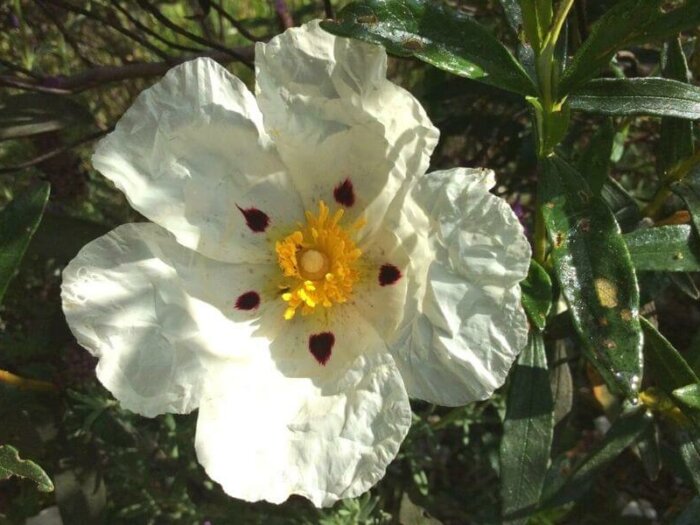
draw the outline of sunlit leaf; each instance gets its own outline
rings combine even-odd
[[[548,274],[538,263],[533,260],[530,265],[527,278],[521,282],[522,295],[522,303],[531,321],[536,325],[538,329],[543,330],[546,323],[546,318],[552,306],[552,285],[551,280]]]
[[[44,470],[35,463],[29,460],[22,460],[19,455],[18,451],[13,447],[9,445],[0,445],[0,480],[7,479],[12,476],[16,476],[30,479],[36,483],[39,491],[46,492],[50,492],[55,489],[51,480]]]
[[[623,235],[635,268],[639,271],[672,271],[677,272],[700,271],[700,241],[690,225],[675,225],[642,229]]]

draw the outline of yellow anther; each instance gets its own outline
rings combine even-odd
[[[298,307],[303,314],[309,314],[319,305],[329,309],[333,304],[346,302],[352,293],[353,286],[358,277],[357,261],[362,255],[349,233],[357,230],[365,224],[364,219],[359,219],[347,229],[339,224],[345,212],[342,208],[334,212],[332,216],[327,205],[322,200],[319,204],[318,215],[306,210],[307,224],[300,230],[296,231],[274,244],[279,264],[285,279],[284,287],[287,291],[280,296],[288,304],[283,317],[288,320],[293,318]]]

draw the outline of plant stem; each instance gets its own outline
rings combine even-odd
[[[23,390],[42,391],[42,392],[55,391],[59,388],[54,384],[49,382],[24,378],[11,373],[4,370],[0,370],[0,382]]]

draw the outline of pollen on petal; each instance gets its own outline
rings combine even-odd
[[[237,207],[244,217],[247,225],[253,232],[260,233],[265,231],[269,225],[270,219],[268,215],[260,210],[253,207],[244,209],[238,206]]]
[[[380,286],[385,286],[395,284],[402,276],[401,271],[395,266],[391,264],[383,264],[380,268],[378,279]]]
[[[236,301],[235,307],[239,310],[254,310],[259,306],[260,302],[260,297],[258,293],[254,291],[248,291],[239,296]]]
[[[354,188],[352,183],[350,179],[346,179],[341,183],[335,187],[333,194],[334,194],[335,201],[344,206],[349,207],[353,206],[355,202],[355,197]]]
[[[332,348],[335,342],[335,337],[333,333],[329,332],[321,332],[323,333],[313,334],[309,337],[309,349],[311,353],[320,365],[325,365],[331,357]]]

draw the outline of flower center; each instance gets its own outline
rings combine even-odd
[[[353,240],[352,234],[364,225],[364,219],[360,219],[350,226],[345,227],[340,225],[344,210],[339,208],[331,217],[328,206],[321,200],[317,216],[310,211],[306,212],[306,224],[276,243],[275,248],[279,264],[284,276],[282,299],[288,304],[283,317],[288,320],[295,316],[297,309],[301,309],[303,315],[311,314],[318,305],[329,309],[333,304],[346,302],[351,295],[354,283],[358,280],[357,262],[362,253]]]

